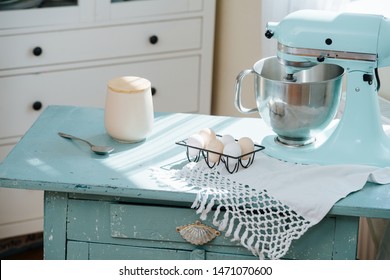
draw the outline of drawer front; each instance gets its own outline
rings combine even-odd
[[[72,200],[69,204],[68,239],[75,241],[82,241],[94,243],[111,244],[125,246],[183,250],[192,251],[198,249],[204,250],[208,259],[224,259],[253,258],[253,254],[237,243],[231,242],[230,238],[225,238],[222,234],[205,245],[199,246],[190,244],[181,237],[176,231],[176,227],[194,222],[199,218],[193,209],[157,206],[122,204],[108,202]],[[335,234],[335,218],[325,218],[322,222],[311,229],[302,237],[293,243],[286,258],[303,259],[329,259],[333,258]]]
[[[110,207],[110,226],[111,236],[115,238],[134,239],[138,239],[155,241],[186,242],[176,230],[177,227],[193,223],[197,220],[197,216],[194,210],[188,209],[150,206],[146,207],[122,204],[112,204]],[[218,237],[206,244],[212,244],[229,245],[223,237]]]
[[[70,200],[68,206],[68,223],[67,238],[72,241],[119,245],[124,246],[192,251],[199,249],[216,252],[226,252],[230,254],[251,255],[251,253],[241,246],[230,241],[230,238],[226,238],[219,236],[205,245],[197,246],[189,243],[176,231],[176,227],[193,223],[199,218],[193,209],[144,205],[116,204],[118,203],[81,200]]]
[[[81,21],[85,22],[90,19],[93,14],[93,10],[86,14],[80,11],[80,7],[76,6],[68,6],[66,7],[54,7],[34,9],[1,10],[0,15],[0,30],[4,29],[25,28],[25,27],[29,28],[37,26],[50,26],[66,24],[72,24],[77,23]]]
[[[13,69],[17,68],[59,64],[131,56],[153,54],[194,49],[201,48],[201,18],[196,19],[191,19],[150,23],[88,29],[81,29],[69,31],[63,31],[7,36],[0,37],[0,69]]]
[[[109,19],[113,20],[126,19],[131,19],[143,17],[148,16],[154,16],[176,14],[180,14],[197,11],[201,11],[203,8],[203,0],[151,0],[147,1],[123,1],[113,2],[107,6],[107,3],[100,1],[96,2],[97,18],[102,19]]]
[[[111,230],[111,236],[117,238],[151,240],[161,242],[168,241],[183,242],[182,238],[179,234],[175,234],[174,229],[178,226],[194,222],[197,218],[195,210],[185,209],[154,207],[145,207],[115,204],[110,206]],[[291,246],[292,250],[284,257],[295,259],[308,259],[313,258],[327,259],[331,258],[333,250],[333,237],[323,233],[334,233],[334,219],[329,219],[315,227],[304,239],[299,239]],[[216,245],[223,246],[239,246],[231,242],[229,238],[224,238],[220,236],[209,243],[211,246],[209,251],[216,250],[211,247]],[[208,258],[221,257],[210,252]],[[242,252],[236,251],[236,255],[242,254]],[[319,237],[321,237],[321,243],[317,242]],[[226,255],[232,257],[232,252]],[[250,255],[249,251],[246,252]]]
[[[47,105],[69,105],[103,107],[105,102],[106,84],[109,79],[118,76],[131,75],[144,77],[150,80],[156,92],[153,98],[155,111],[184,112],[196,112],[198,108],[198,97],[199,57],[193,56],[164,60],[136,63],[114,65],[54,72],[32,75],[26,75],[0,78],[0,129],[0,138],[23,135],[39,115],[41,111],[34,110],[33,104],[40,101],[44,109]]]

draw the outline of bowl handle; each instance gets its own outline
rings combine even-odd
[[[235,92],[236,92],[235,99],[235,106],[239,112],[240,111],[241,113],[248,114],[253,113],[258,111],[258,108],[249,109],[243,106],[241,102],[241,84],[244,77],[255,72],[253,69],[246,69],[248,70],[244,70],[239,73],[236,79]]]

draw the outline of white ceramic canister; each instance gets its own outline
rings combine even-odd
[[[144,78],[128,76],[111,79],[108,83],[105,108],[105,127],[108,134],[114,139],[120,142],[129,143],[139,142],[145,139],[152,129],[154,117],[153,103],[151,91],[151,85],[150,81]]]

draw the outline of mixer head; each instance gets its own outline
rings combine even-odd
[[[337,13],[328,11],[308,10],[301,10],[288,15],[280,23],[270,22],[267,25],[267,30],[265,34],[266,38],[273,38],[278,41],[277,56],[280,62],[290,69],[288,74],[292,74],[300,69],[311,67],[320,63],[333,63],[354,70],[361,65],[365,69],[369,63],[371,69],[390,65],[390,51],[388,46],[390,42],[390,26],[389,21],[382,16],[378,15],[355,14],[349,13]]]

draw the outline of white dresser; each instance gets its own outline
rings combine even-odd
[[[51,0],[56,6],[38,8],[0,11],[0,161],[6,156],[13,146],[33,123],[43,109],[49,105],[74,105],[98,107],[104,107],[107,80],[117,76],[132,75],[145,77],[151,81],[155,110],[165,112],[210,113],[211,101],[212,69],[215,14],[215,0],[134,0],[130,1],[90,0],[66,1]],[[41,231],[43,227],[43,212],[42,193],[25,190],[0,189],[0,239],[12,236]],[[45,168],[44,163],[35,163],[38,168]],[[64,5],[58,6],[61,1]]]

